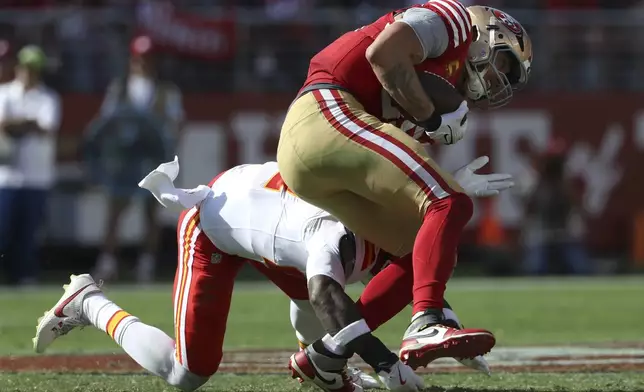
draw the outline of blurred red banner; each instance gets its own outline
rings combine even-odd
[[[594,247],[600,249],[630,249],[633,220],[636,211],[644,210],[644,186],[641,173],[644,166],[644,110],[640,109],[639,102],[644,102],[644,96],[638,95],[525,95],[506,108],[484,113],[472,113],[470,131],[463,141],[451,147],[432,147],[431,154],[443,167],[453,170],[484,154],[490,156],[489,170],[514,174],[519,183],[531,177],[531,162],[546,149],[550,140],[556,136],[566,141],[566,164],[569,175],[581,186],[583,208],[588,214],[587,226],[589,239]],[[274,159],[274,153],[282,120],[293,96],[274,94],[207,94],[184,96],[184,103],[187,119],[187,134],[194,130],[216,133],[227,144],[215,157],[223,167],[244,163],[256,163]],[[98,111],[102,97],[65,96],[61,142],[75,140]],[[511,229],[521,227],[524,217],[525,198],[507,192],[494,201],[494,211],[503,226]],[[61,161],[74,161],[77,156],[61,153]],[[215,169],[204,166],[204,176]],[[472,228],[480,217],[474,216]]]
[[[213,60],[227,59],[233,57],[235,49],[235,24],[233,20],[227,19],[214,19],[203,17],[197,14],[176,11],[173,6],[166,2],[144,2],[137,8],[137,26],[140,34],[150,36],[156,48],[179,54]]]

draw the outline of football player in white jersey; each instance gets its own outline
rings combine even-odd
[[[400,391],[414,391],[422,387],[422,380],[378,339],[370,332],[400,311],[405,303],[385,309],[376,302],[356,304],[344,292],[344,285],[362,280],[379,271],[387,257],[372,245],[350,232],[332,216],[292,195],[282,181],[275,162],[258,165],[241,165],[220,174],[210,184],[187,190],[174,188],[173,182],[179,171],[178,159],[163,164],[141,181],[140,186],[149,190],[164,207],[182,210],[177,227],[178,261],[174,287],[175,339],[155,327],[145,324],[108,299],[89,274],[73,276],[61,299],[39,320],[34,345],[35,352],[42,352],[56,339],[78,326],[92,325],[104,331],[145,369],[184,391],[196,390],[217,371],[223,354],[222,347],[235,277],[244,263],[249,263],[266,276],[292,299],[292,321],[300,340],[311,345],[292,356],[289,364],[294,376],[313,383],[328,391],[359,391],[363,389],[361,380],[346,374],[347,359],[355,352],[374,368],[385,388]],[[490,196],[512,186],[511,176],[502,174],[476,175],[475,171],[488,161],[484,156],[457,171],[456,178],[471,196]],[[394,262],[380,273],[383,277],[395,267],[404,270],[404,258]],[[393,291],[389,297],[410,302],[412,289],[408,286],[409,296]],[[312,315],[317,317],[317,322],[311,322]]]

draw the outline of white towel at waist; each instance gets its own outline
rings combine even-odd
[[[173,181],[177,178],[179,171],[179,164],[178,157],[175,156],[174,161],[163,163],[147,175],[144,179],[139,182],[138,186],[151,192],[154,197],[165,207],[177,211],[193,208],[202,202],[211,193],[211,188],[205,185],[200,185],[192,189],[175,188]]]

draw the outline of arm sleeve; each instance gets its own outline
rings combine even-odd
[[[441,56],[447,48],[449,43],[449,36],[445,23],[438,14],[428,9],[419,7],[407,9],[404,13],[401,19],[396,21],[405,23],[413,29],[417,36],[422,46],[424,54],[423,60],[430,58],[435,58]]]
[[[307,246],[308,256],[306,266],[306,271],[307,281],[317,275],[324,275],[329,277],[337,282],[344,288],[346,284],[346,278],[339,247],[340,240],[346,233],[344,226],[340,222],[325,221],[317,231],[307,240]]]

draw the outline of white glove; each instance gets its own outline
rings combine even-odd
[[[399,361],[392,366],[389,372],[383,371],[378,372],[378,376],[381,381],[388,390],[400,392],[417,392],[424,388],[424,380],[419,376],[408,366]]]
[[[469,111],[468,105],[466,101],[463,101],[457,110],[453,112],[441,115],[442,122],[439,128],[432,132],[426,131],[427,135],[436,142],[446,145],[451,145],[461,140],[464,136],[467,129],[467,123],[468,121],[466,116]]]
[[[514,186],[512,179],[512,175],[508,174],[496,174],[479,175],[474,173],[489,162],[489,157],[483,156],[477,158],[465,166],[459,169],[454,173],[454,177],[460,186],[464,189],[466,194],[471,197],[486,197],[498,195],[500,191],[508,189]]]

